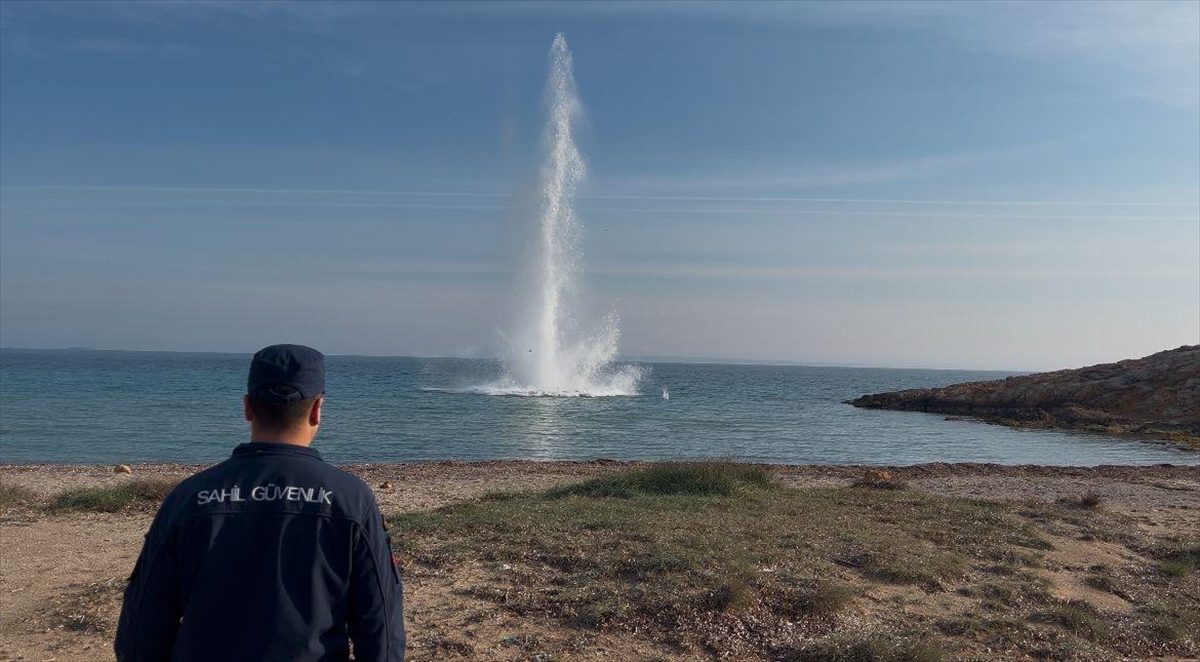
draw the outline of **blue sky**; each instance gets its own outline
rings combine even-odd
[[[567,35],[585,113],[579,141],[590,172],[578,207],[585,226],[580,325],[620,312],[623,354],[891,366],[1044,369],[1121,359],[1200,340],[1200,3],[445,3],[5,3],[0,8],[0,339],[3,346],[248,351],[279,340],[309,343],[331,353],[493,356],[522,296],[515,278],[534,205],[547,52],[556,31]]]

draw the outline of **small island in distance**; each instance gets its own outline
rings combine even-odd
[[[940,388],[918,389],[867,395],[844,402],[862,408],[913,411],[977,418],[987,422],[1015,427],[1055,428],[1170,441],[1200,451],[1200,344],[1155,353],[1146,357],[1079,368],[1009,377],[998,380],[962,383]]]

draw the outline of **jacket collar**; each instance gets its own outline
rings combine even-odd
[[[322,459],[321,455],[317,449],[289,444],[266,442],[250,442],[237,445],[233,451],[231,457],[248,457],[268,454],[279,455],[295,455],[313,457],[317,459]]]

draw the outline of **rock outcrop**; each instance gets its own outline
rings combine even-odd
[[[863,396],[846,402],[858,407],[936,413],[954,416],[970,416],[994,423],[1023,427],[1057,428],[1164,439],[1200,450],[1200,344],[1161,352],[1142,358],[1067,370],[1010,377],[1000,380],[964,383],[933,389],[917,389]]]

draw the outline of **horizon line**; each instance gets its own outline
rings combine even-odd
[[[613,361],[619,363],[656,363],[661,364],[759,366],[901,370],[950,371],[973,372],[991,372],[1011,374],[1025,374],[1063,369],[1059,368],[1038,370],[1003,368],[987,368],[935,367],[904,365],[884,365],[810,362],[801,360],[675,356],[667,355],[635,355],[619,356]],[[198,354],[252,356],[254,351],[194,350],[141,349],[125,349],[82,346],[60,347],[30,347],[0,346],[0,351],[71,352],[85,353],[90,352],[135,353]],[[321,352],[327,357],[477,360],[503,362],[503,357],[461,356],[438,354],[380,354]]]

